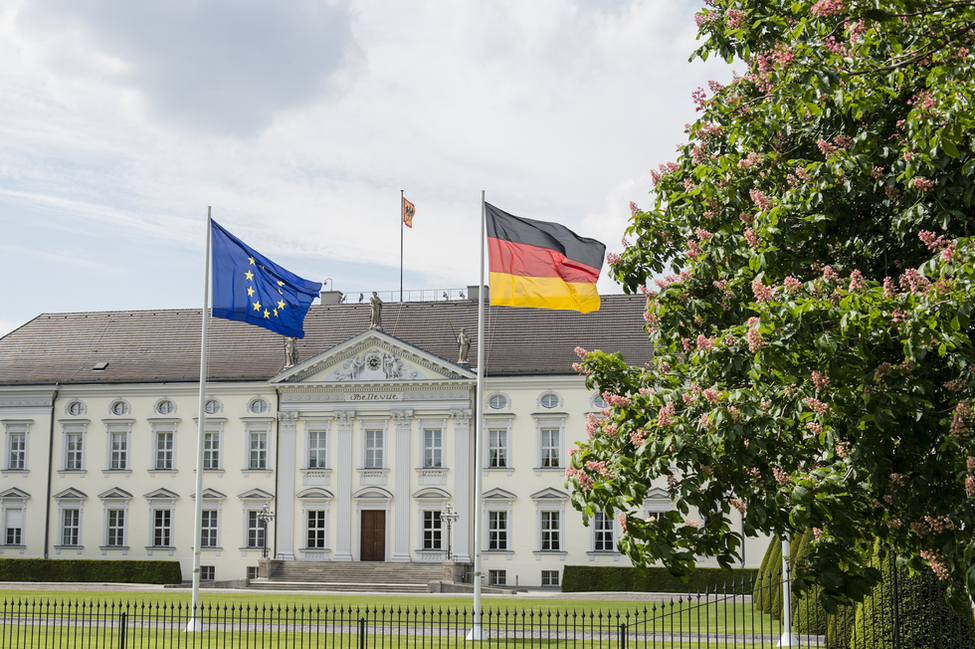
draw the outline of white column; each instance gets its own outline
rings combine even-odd
[[[278,490],[274,524],[277,535],[277,559],[295,560],[294,545],[295,510],[296,504],[295,494],[296,486],[296,433],[298,413],[294,411],[278,412],[279,427],[278,458]]]
[[[394,514],[393,528],[394,534],[391,562],[411,562],[410,546],[410,504],[411,500],[410,485],[411,438],[413,415],[413,410],[393,410],[392,414],[395,420],[396,439],[395,443]]]
[[[353,528],[352,513],[352,501],[351,496],[354,471],[352,453],[352,441],[355,410],[335,411],[337,422],[337,443],[336,470],[337,474],[336,485],[336,512],[337,512],[335,561],[353,561],[351,542]]]
[[[469,409],[459,409],[450,411],[454,421],[454,461],[450,473],[453,477],[453,507],[459,517],[453,528],[453,540],[452,544],[456,562],[471,563],[471,553],[470,532],[472,523],[471,504],[471,468],[472,464],[470,423],[473,411]],[[474,467],[474,473],[480,471],[481,467]]]

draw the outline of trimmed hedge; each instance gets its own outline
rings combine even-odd
[[[684,593],[729,588],[751,587],[751,581],[757,577],[758,569],[738,569],[724,570],[716,568],[696,568],[685,582],[674,576],[665,568],[653,568],[641,569],[633,567],[569,565],[564,568],[562,578],[562,592],[618,591]]]
[[[0,581],[57,582],[99,582],[122,583],[176,584],[183,580],[179,561],[163,561],[59,559],[16,559],[0,558]]]
[[[753,592],[753,601],[758,609],[765,613],[771,613],[773,602],[776,598],[781,599],[781,587],[778,583],[781,579],[782,556],[781,549],[781,540],[772,537],[763,562]]]

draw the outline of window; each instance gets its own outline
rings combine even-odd
[[[543,551],[561,551],[560,534],[560,512],[552,511],[541,511],[541,545],[540,549]]]
[[[602,396],[597,394],[592,397],[592,402],[595,407],[600,409],[607,408],[608,404]]]
[[[109,468],[112,470],[124,470],[128,468],[127,455],[127,449],[128,433],[114,432],[110,434],[110,455]]]
[[[221,410],[221,406],[219,401],[215,399],[211,399],[206,401],[204,408],[206,414],[215,414]]]
[[[79,416],[84,414],[86,410],[84,403],[76,400],[69,403],[66,409],[67,413],[72,416]]]
[[[175,436],[174,432],[168,431],[156,431],[154,467],[157,470],[172,470],[174,467],[174,442]]]
[[[423,468],[438,468],[442,467],[443,438],[443,433],[442,429],[424,429],[424,447]]]
[[[489,399],[489,406],[493,409],[502,409],[506,407],[508,403],[507,399],[504,395],[498,394],[494,394]]]
[[[543,587],[548,586],[559,586],[559,570],[541,570],[541,584]]]
[[[542,428],[540,432],[541,436],[541,467],[560,467],[560,430],[557,428]]]
[[[110,411],[112,414],[120,416],[128,414],[130,412],[130,408],[128,403],[122,400],[117,400],[111,404]]]
[[[264,528],[259,516],[260,510],[248,510],[247,545],[248,548],[264,548]]]
[[[83,470],[84,433],[67,433],[66,438],[65,465],[65,470],[71,471],[76,470]]]
[[[489,468],[505,468],[508,466],[507,457],[507,429],[489,429]]]
[[[267,432],[259,431],[261,432],[251,432],[249,436],[250,440],[249,451],[249,460],[248,467],[251,469],[267,469]]]
[[[220,467],[220,432],[206,432],[204,436],[203,467],[206,470],[218,470]]]
[[[593,548],[595,552],[615,552],[614,537],[614,523],[613,519],[598,511],[593,518],[593,523],[594,543]]]
[[[10,433],[8,437],[8,464],[7,468],[11,470],[26,470],[26,433]]]
[[[251,580],[259,578],[259,566],[247,566],[247,579]]]
[[[4,545],[23,545],[24,508],[5,508],[4,535]]]
[[[508,548],[508,517],[506,511],[488,511],[488,549],[495,551],[506,551]]]
[[[326,542],[326,526],[327,512],[322,510],[313,510],[307,512],[307,539],[306,548],[312,548],[323,549],[327,547]]]
[[[327,431],[309,431],[309,468],[327,468]]]
[[[112,547],[121,547],[126,545],[125,536],[125,509],[108,509],[107,516],[106,545]]]
[[[367,430],[365,433],[365,468],[384,468],[384,431],[380,430]]]
[[[267,401],[263,399],[255,399],[250,403],[249,408],[250,412],[256,414],[261,414],[265,413],[269,409],[269,405]]]
[[[157,509],[153,511],[153,521],[152,538],[154,547],[171,547],[172,521],[172,510],[168,509]]]
[[[65,546],[78,546],[80,543],[80,510],[71,508],[69,509],[62,509],[62,526],[61,541],[60,545]]]
[[[506,586],[506,570],[489,570],[488,573],[489,581],[489,585],[494,586]]]
[[[200,565],[200,577],[201,581],[215,581],[215,567],[211,565]]]
[[[560,400],[557,394],[551,393],[547,393],[542,395],[539,402],[541,406],[548,409],[552,409],[557,407],[560,403]]]
[[[438,510],[428,510],[423,512],[423,550],[437,550],[442,549],[441,535],[441,512]]]
[[[156,413],[163,415],[169,415],[175,412],[175,404],[172,400],[164,399],[159,402],[156,407]]]
[[[214,548],[218,547],[218,510],[202,510],[201,537],[200,544],[202,548]]]

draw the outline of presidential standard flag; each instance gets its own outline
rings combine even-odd
[[[413,203],[403,197],[403,222],[407,227],[412,228],[412,224],[415,211],[415,207]]]
[[[314,298],[319,296],[322,284],[301,278],[274,263],[245,244],[217,223],[211,220],[213,289],[212,316],[239,321],[263,327],[285,336],[303,338],[303,320]]]
[[[518,217],[485,203],[489,255],[491,305],[572,310],[587,312],[599,310],[600,302],[596,286],[605,253],[605,245],[595,240],[581,237],[559,224]]]

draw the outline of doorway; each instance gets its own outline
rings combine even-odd
[[[385,561],[385,520],[386,512],[382,510],[361,510],[360,561]]]

